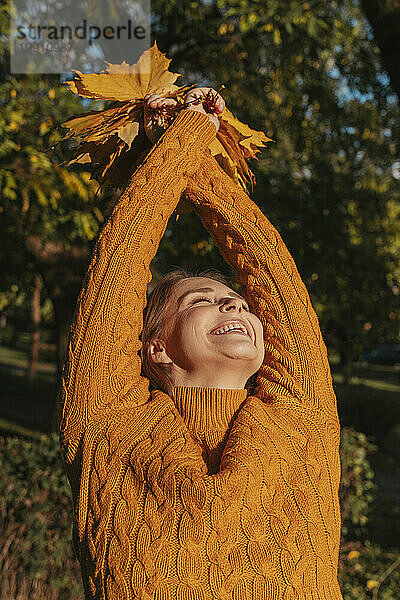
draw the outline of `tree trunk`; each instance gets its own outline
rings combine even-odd
[[[389,74],[393,90],[400,99],[400,70],[399,66],[400,46],[400,0],[362,0],[361,4],[365,14],[371,25],[373,30],[375,40],[380,49],[382,57],[383,63]]]
[[[56,355],[57,377],[58,385],[61,381],[62,369],[66,357],[69,333],[81,284],[81,278],[77,281],[71,278],[70,285],[61,292],[61,290],[53,289],[52,299],[54,308],[56,332]]]
[[[64,271],[62,280],[64,285],[54,284],[51,295],[54,309],[56,334],[56,365],[57,371],[55,383],[55,397],[56,401],[52,421],[52,426],[53,430],[57,430],[59,421],[61,408],[58,403],[58,394],[61,386],[63,365],[66,358],[69,335],[78,296],[82,283],[83,273],[73,273],[71,270],[68,274]]]
[[[62,243],[47,242],[43,247],[40,238],[31,235],[27,240],[26,244],[29,251],[35,258],[54,308],[56,327],[56,364],[57,372],[55,381],[54,394],[55,406],[53,422],[53,427],[56,428],[58,416],[57,395],[61,381],[62,368],[66,353],[69,331],[79,292],[82,285],[83,277],[87,268],[90,250],[88,244],[82,243],[73,244],[67,250]]]
[[[40,344],[40,334],[41,316],[40,312],[41,306],[41,299],[42,279],[39,273],[34,276],[34,286],[31,298],[31,309],[32,329],[32,333],[30,353],[30,357],[27,376],[30,381],[32,381],[36,378],[38,363]]]
[[[342,367],[344,380],[343,382],[346,386],[350,385],[351,380],[353,373],[353,368],[354,364],[353,359],[353,355],[351,350],[346,343],[346,345],[342,347],[341,352],[340,366]]]

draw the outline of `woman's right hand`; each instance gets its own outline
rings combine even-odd
[[[147,94],[144,99],[144,124],[146,135],[151,142],[155,144],[168,127],[170,123],[178,113],[177,109],[180,104],[173,98],[167,98],[157,94]],[[185,100],[186,107],[181,110],[191,110],[199,112],[208,116],[215,126],[218,132],[219,127],[219,122],[218,115],[222,113],[225,106],[225,102],[221,95],[214,89],[205,87],[200,87],[192,90],[186,95]],[[210,112],[205,101],[206,97],[210,98],[211,94],[215,98],[212,103],[213,110]]]
[[[202,113],[208,116],[215,126],[218,132],[219,127],[219,122],[218,115],[222,113],[225,106],[225,102],[220,93],[212,88],[200,87],[192,90],[185,96],[185,103],[190,103],[186,110],[194,110]],[[203,101],[207,98],[213,97],[213,106],[214,110],[210,113],[207,109],[207,104]]]

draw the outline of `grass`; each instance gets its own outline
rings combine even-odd
[[[53,428],[56,394],[55,364],[49,361],[40,360],[37,375],[34,381],[27,380],[28,357],[25,351],[20,349],[11,349],[0,345],[0,384],[2,392],[0,400],[0,426],[2,430],[18,427],[27,432],[50,432]]]
[[[16,435],[22,437],[40,439],[41,435],[42,435],[39,431],[25,427],[23,427],[14,422],[0,417],[0,433],[5,433],[9,435]]]
[[[390,391],[400,393],[400,370],[391,366],[381,365],[376,365],[365,363],[356,363],[354,367],[354,373],[351,379],[350,385],[363,385],[367,387],[382,391]],[[344,379],[344,376],[340,369],[336,368],[333,372],[333,377],[334,383],[343,383]]]
[[[5,346],[0,346],[0,369],[9,371],[11,369],[23,376],[25,376],[28,368],[29,360],[28,353],[20,348],[9,348]],[[51,380],[56,372],[56,367],[54,362],[48,358],[48,349],[46,348],[44,353],[42,347],[41,349],[38,367],[38,372],[39,376],[48,375]]]

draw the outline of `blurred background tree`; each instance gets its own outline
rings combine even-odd
[[[40,319],[40,306],[46,298],[50,299],[52,311],[51,322],[54,332],[57,365],[59,371],[66,351],[66,339],[82,277],[89,258],[89,244],[96,235],[103,216],[93,200],[97,186],[86,170],[74,170],[58,165],[65,157],[59,147],[53,157],[47,150],[62,137],[63,130],[60,125],[68,115],[82,111],[82,102],[61,86],[59,75],[13,75],[9,73],[8,49],[3,41],[1,49],[0,92],[1,111],[0,118],[0,193],[2,198],[0,220],[4,234],[0,262],[3,275],[0,285],[1,310],[12,313],[10,290],[18,291],[24,298],[26,315],[30,314],[34,320],[35,334],[31,354],[32,360],[37,356],[38,326]],[[2,21],[6,26],[7,6],[2,5]],[[30,370],[31,376],[37,371],[34,363]]]
[[[382,64],[380,51],[358,2],[288,2],[283,6],[276,0],[261,8],[256,0],[179,3],[155,0],[153,7],[153,31],[161,49],[173,58],[174,69],[184,72],[186,80],[218,86],[224,83],[226,100],[240,119],[265,132],[277,141],[256,165],[258,182],[252,196],[280,230],[294,256],[317,309],[326,341],[340,356],[347,381],[352,376],[354,359],[378,343],[399,340],[399,217],[398,102]],[[7,48],[3,45],[1,96],[4,108],[0,125],[2,131],[0,185],[3,201],[1,217],[11,247],[25,248],[10,258],[3,251],[4,272],[12,278],[31,261],[31,289],[37,291],[38,273],[44,282],[43,295],[51,298],[57,331],[58,365],[62,364],[66,343],[66,333],[92,242],[103,219],[101,208],[94,200],[95,186],[86,171],[57,166],[57,159],[65,158],[42,153],[60,138],[60,124],[69,116],[83,111],[87,106],[61,86],[57,76],[13,76],[8,73]],[[227,268],[193,213],[170,225],[153,267],[156,277],[174,264],[206,266],[212,264],[223,271]],[[18,283],[4,279],[3,293]],[[185,234],[188,227],[193,232],[189,239]]]

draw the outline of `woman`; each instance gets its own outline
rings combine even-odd
[[[182,110],[165,132],[154,119],[154,109],[170,100],[148,97],[145,117],[148,136],[155,144],[141,166],[136,170],[99,237],[77,304],[62,385],[63,408],[60,436],[75,505],[74,546],[81,565],[87,599],[223,600],[341,599],[337,574],[340,529],[338,490],[340,476],[338,415],[326,350],[315,313],[295,265],[277,231],[244,191],[224,173],[207,149],[216,132],[224,101],[217,102],[214,115],[205,112],[201,103]],[[147,283],[152,279],[149,266],[182,192],[195,209],[244,290],[244,298],[234,292],[224,279],[212,273],[167,275],[153,291],[145,308]],[[246,388],[253,373],[257,378],[254,394],[249,395]],[[192,90],[189,101],[208,90]]]

